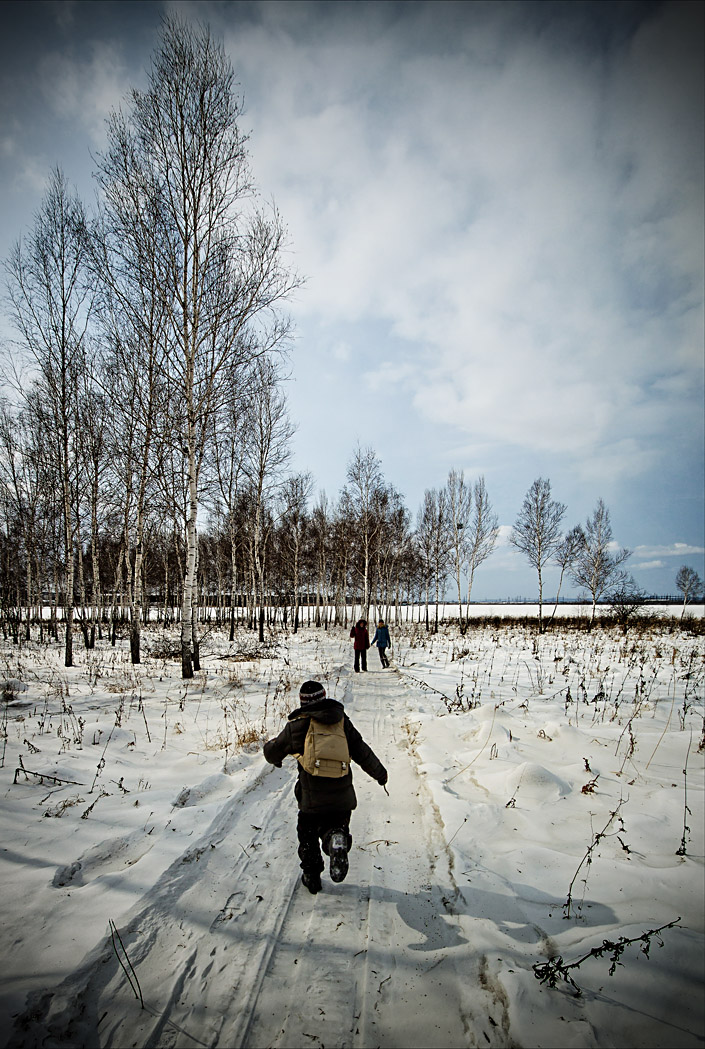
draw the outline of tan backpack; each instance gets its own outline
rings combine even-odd
[[[294,755],[304,770],[311,775],[329,778],[337,778],[347,775],[349,771],[350,759],[348,744],[344,729],[344,719],[332,724],[325,724],[311,717],[305,740],[303,755]]]

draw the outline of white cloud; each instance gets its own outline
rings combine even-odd
[[[85,129],[93,145],[102,145],[105,139],[105,121],[111,111],[120,105],[134,79],[126,67],[118,48],[110,42],[85,41],[79,55],[73,50],[67,52],[53,51],[45,54],[39,66],[38,73],[44,97],[53,112],[63,120],[75,122]]]
[[[636,546],[633,552],[635,556],[644,558],[683,557],[705,554],[705,548],[684,543],[676,542],[669,545],[654,546],[644,545]]]
[[[3,188],[5,193],[9,195],[16,195],[32,191],[38,199],[45,191],[47,176],[47,168],[44,157],[40,157],[27,151],[19,139],[13,135],[5,135],[0,142],[0,157],[3,163]]]
[[[678,55],[662,57],[659,40],[680,40],[677,5],[642,27],[628,52],[609,68],[591,56],[562,52],[528,33],[512,36],[510,15],[492,9],[467,27],[471,42],[436,56],[431,45],[420,49],[411,15],[392,34],[353,32],[347,40],[322,30],[308,40],[279,22],[238,29],[229,42],[246,84],[255,84],[252,149],[259,182],[273,192],[289,224],[299,266],[310,278],[295,314],[332,325],[376,318],[408,346],[414,367],[390,367],[423,417],[472,437],[534,449],[580,462],[584,479],[631,477],[654,467],[675,418],[693,414],[702,366],[702,263],[694,230],[702,218],[694,139],[673,126],[687,101],[689,82],[670,82]]]
[[[516,550],[516,548],[510,545],[510,536],[513,530],[513,525],[500,525],[497,540],[496,548],[506,547],[512,550]]]
[[[351,348],[349,344],[343,341],[341,341],[334,344],[331,351],[333,357],[337,360],[344,363],[350,360],[351,352]]]

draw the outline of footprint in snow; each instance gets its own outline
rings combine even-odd
[[[56,869],[52,882],[53,887],[64,887],[68,885],[79,887],[105,874],[118,872],[134,864],[152,849],[154,844],[153,840],[141,831],[135,834],[108,839],[87,850],[76,861]]]
[[[209,777],[199,784],[192,787],[184,787],[173,802],[174,806],[179,808],[197,806],[222,797],[229,797],[232,793],[232,781],[229,776],[220,773]]]

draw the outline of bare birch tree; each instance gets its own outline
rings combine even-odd
[[[347,484],[342,502],[346,505],[350,523],[353,556],[351,561],[360,583],[361,615],[368,621],[371,596],[371,576],[375,545],[382,523],[377,506],[383,483],[380,461],[371,448],[363,449],[358,446],[347,469]]]
[[[204,28],[193,28],[173,14],[164,20],[162,38],[153,57],[147,90],[131,92],[130,109],[124,125],[134,163],[132,172],[141,171],[142,184],[157,196],[159,213],[167,234],[161,239],[165,254],[159,269],[165,276],[164,296],[169,308],[169,379],[179,396],[173,411],[184,449],[185,485],[188,492],[187,552],[182,601],[181,638],[183,678],[193,676],[198,518],[201,467],[213,417],[227,401],[235,357],[246,363],[254,346],[262,354],[281,344],[289,328],[276,314],[276,306],[298,282],[283,265],[285,232],[277,211],[258,210],[253,203],[253,185],[246,154],[246,141],[238,126],[242,108],[234,92],[234,73],[224,51]]]
[[[461,632],[465,632],[467,625],[463,612],[462,583],[464,575],[467,581],[467,592],[466,601],[469,606],[476,569],[492,554],[499,532],[497,515],[493,512],[483,476],[472,484],[465,482],[463,471],[450,470],[445,490],[447,514],[446,523],[447,546],[457,585],[459,608],[459,620]]]
[[[377,511],[380,523],[374,558],[376,581],[375,589],[377,613],[387,620],[392,603],[398,607],[398,597],[405,557],[409,548],[410,540],[410,515],[401,495],[391,484],[384,484],[379,492],[377,499]]]
[[[39,551],[39,535],[47,506],[42,506],[43,491],[49,487],[47,474],[43,465],[43,457],[38,448],[41,438],[32,422],[31,414],[28,409],[15,414],[4,401],[0,401],[0,491],[3,503],[10,518],[16,521],[22,541],[22,549],[27,605],[24,637],[30,641],[33,597],[36,591],[38,606],[41,602],[39,573],[34,571],[34,563]],[[18,608],[18,616],[21,620],[22,610]]]
[[[86,369],[81,377],[77,419],[78,439],[82,460],[81,497],[75,500],[78,505],[87,504],[85,515],[88,519],[87,534],[87,544],[90,554],[91,593],[88,601],[84,579],[83,556],[83,536],[79,530],[78,541],[79,573],[81,597],[80,625],[86,648],[91,649],[95,647],[102,595],[99,552],[99,529],[109,494],[107,481],[109,449],[108,433],[112,415],[107,396],[96,386],[96,377],[92,367],[90,372]]]
[[[355,600],[355,594],[351,586],[351,562],[355,553],[356,539],[352,507],[347,489],[343,488],[339,499],[334,508],[330,528],[332,566],[331,573],[333,583],[335,610],[334,614],[335,622],[347,628],[348,622],[348,597],[352,590],[353,607]],[[354,619],[354,606],[350,613]]]
[[[308,521],[307,508],[313,485],[312,475],[307,472],[294,475],[286,479],[283,485],[281,496],[283,507],[281,524],[282,537],[288,553],[291,581],[292,627],[294,633],[298,632],[301,591],[302,557],[304,548],[305,532]]]
[[[523,553],[531,565],[537,570],[538,578],[539,608],[539,633],[543,633],[543,570],[554,555],[561,542],[561,522],[566,510],[565,505],[551,498],[551,485],[549,479],[539,478],[534,481],[525,497],[509,538],[510,543]]]
[[[240,556],[245,545],[242,525],[246,514],[247,502],[245,465],[249,414],[247,408],[248,398],[255,388],[256,377],[254,368],[250,380],[246,386],[240,377],[235,377],[232,390],[233,396],[226,409],[216,422],[212,443],[212,468],[216,505],[225,519],[230,553],[230,642],[235,636],[236,602],[244,577]]]
[[[85,347],[94,299],[93,287],[89,278],[89,230],[83,206],[59,169],[50,173],[48,188],[36,217],[33,230],[25,241],[21,240],[15,245],[6,267],[13,319],[34,365],[33,386],[44,402],[47,426],[46,439],[54,452],[62,499],[64,555],[65,633],[64,663],[73,666],[74,581],[74,549],[78,526],[73,503],[74,485],[80,470],[77,434],[77,394],[80,378],[86,366]]]
[[[315,622],[316,626],[321,626],[321,608],[324,626],[327,631],[329,621],[328,598],[332,588],[330,571],[332,538],[331,534],[332,526],[329,503],[325,492],[321,492],[311,514],[310,533],[313,560],[315,565],[316,591],[316,599]]]
[[[592,598],[592,608],[590,622],[590,629],[594,624],[597,602],[612,588],[625,582],[627,575],[620,567],[631,555],[631,551],[625,548],[617,549],[614,542],[609,512],[602,499],[599,499],[593,514],[587,519],[585,528],[578,526],[575,532],[576,538],[576,550],[571,569],[571,575],[575,584],[587,590]]]
[[[168,238],[170,227],[161,197],[157,172],[145,164],[141,151],[135,148],[133,131],[122,113],[113,113],[108,123],[108,141],[105,153],[99,157],[96,177],[102,192],[101,236],[95,239],[94,265],[102,283],[102,320],[109,353],[104,380],[112,393],[111,412],[114,422],[114,462],[123,495],[123,549],[130,607],[130,643],[132,663],[140,663],[141,625],[143,610],[143,567],[148,496],[167,437],[172,429],[168,406],[167,365],[169,351],[170,285]]]
[[[456,583],[459,609],[459,621],[461,632],[465,631],[463,612],[462,583],[468,561],[469,547],[469,525],[472,503],[472,486],[465,481],[463,470],[459,472],[453,469],[449,473],[444,492],[446,510],[445,533],[446,544]]]
[[[550,618],[552,621],[556,614],[563,582],[566,572],[569,572],[581,543],[581,530],[578,526],[568,531],[559,543],[554,552],[553,563],[560,569],[559,578],[554,605]]]
[[[288,416],[284,397],[278,386],[278,377],[273,363],[265,357],[255,362],[258,380],[250,396],[246,419],[247,442],[243,468],[248,479],[251,504],[250,559],[254,593],[257,601],[259,641],[264,641],[266,555],[270,517],[267,511],[271,498],[281,483],[281,474],[290,457],[290,440],[294,431]]]
[[[698,573],[688,565],[682,565],[679,569],[676,576],[676,585],[683,595],[683,607],[681,613],[681,619],[685,612],[686,606],[689,601],[696,600],[703,593],[703,583]]]
[[[497,516],[492,507],[487,491],[484,477],[480,477],[473,485],[472,507],[469,528],[467,536],[468,554],[468,583],[467,600],[469,605],[476,570],[491,554],[495,547],[499,531]]]
[[[445,490],[427,489],[424,494],[424,500],[417,517],[416,539],[424,574],[425,606],[425,615],[426,629],[430,631],[429,612],[429,592],[432,581],[435,585],[435,602],[434,633],[438,632],[439,604],[441,591],[444,586],[447,575],[449,550],[447,545],[446,494]]]

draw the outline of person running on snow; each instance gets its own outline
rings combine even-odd
[[[351,630],[350,637],[354,639],[354,671],[359,673],[361,661],[362,667],[362,671],[367,671],[367,657],[366,653],[370,646],[369,636],[367,628],[366,620],[361,618]]]
[[[389,662],[385,650],[391,646],[389,630],[382,619],[380,619],[372,641],[372,646],[377,645],[381,663],[383,668],[389,667]]]
[[[349,871],[348,853],[352,844],[349,826],[352,810],[358,807],[351,770],[336,778],[320,775],[311,775],[299,764],[298,777],[294,790],[299,809],[297,826],[298,848],[303,883],[313,895],[322,890],[321,873],[325,867],[319,844],[319,838],[324,851],[330,858],[330,877],[335,882],[342,882]],[[361,766],[365,772],[383,787],[388,781],[387,771],[345,713],[341,702],[327,697],[323,685],[312,680],[302,683],[299,695],[300,707],[289,714],[287,725],[277,737],[266,742],[263,749],[265,760],[279,768],[287,755],[303,755],[307,733],[311,719],[330,725],[342,721],[350,758]]]

